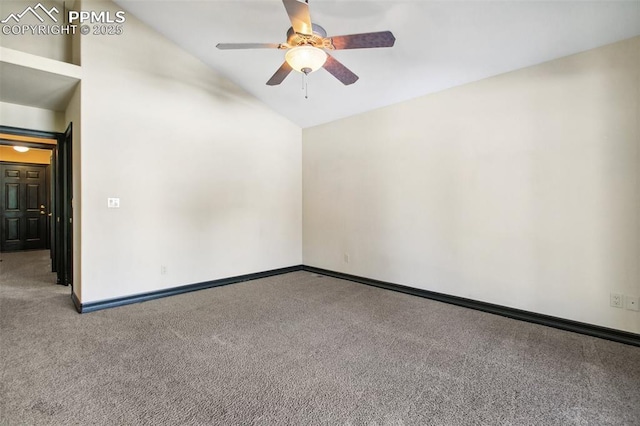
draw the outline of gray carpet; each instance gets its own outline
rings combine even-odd
[[[640,425],[640,348],[544,327],[341,280],[299,272],[81,315],[75,313],[67,288],[54,285],[55,275],[48,272],[48,252],[0,253],[0,325],[2,374],[0,388],[0,425],[37,424],[155,424],[434,425],[514,424],[519,425]]]

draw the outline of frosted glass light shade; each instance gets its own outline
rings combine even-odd
[[[28,147],[18,146],[13,146],[14,150],[23,153],[29,151],[29,149]]]
[[[285,59],[292,69],[302,73],[308,74],[318,69],[323,66],[327,59],[327,55],[325,51],[319,48],[311,46],[299,46],[288,50],[285,55]]]

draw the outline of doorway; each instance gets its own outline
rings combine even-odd
[[[34,164],[0,163],[0,171],[3,175],[0,179],[0,205],[2,209],[0,227],[0,252],[42,248],[41,245],[50,250],[51,271],[57,273],[57,284],[73,286],[73,220],[72,197],[73,192],[72,159],[72,124],[69,125],[65,133],[40,131],[4,126],[0,126],[0,146],[19,146],[30,149],[50,150],[50,166],[43,168]],[[44,174],[44,186],[41,180]]]

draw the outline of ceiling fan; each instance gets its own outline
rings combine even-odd
[[[328,37],[326,31],[321,26],[311,22],[308,3],[295,0],[282,0],[292,25],[287,32],[287,41],[283,43],[219,43],[216,47],[223,50],[230,49],[248,49],[273,48],[287,51],[285,55],[285,61],[266,84],[271,86],[279,85],[293,69],[306,75],[322,67],[345,85],[355,84],[359,77],[329,54],[327,50],[357,49],[366,48],[392,47],[396,39],[390,31],[365,33]]]

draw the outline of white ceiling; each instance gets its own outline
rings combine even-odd
[[[217,50],[214,45],[221,42],[284,42],[290,24],[281,0],[241,1],[192,1],[115,0],[117,4],[217,70],[276,111],[302,127],[312,126],[510,71],[590,49],[624,39],[640,35],[640,1],[441,1],[309,0],[312,21],[324,27],[329,36],[355,33],[391,30],[396,38],[395,47],[388,48],[334,51],[332,55],[361,78],[352,86],[344,86],[323,69],[311,74],[308,79],[309,98],[305,100],[301,85],[301,74],[293,73],[279,86],[269,87],[265,83],[283,62],[284,52],[276,50]]]

